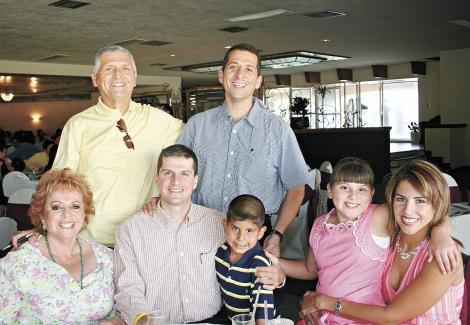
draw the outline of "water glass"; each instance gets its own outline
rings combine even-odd
[[[169,325],[170,323],[169,318],[169,314],[167,311],[163,310],[155,310],[150,313],[149,312],[148,318],[147,325]]]
[[[252,318],[250,314],[240,314],[232,317],[232,325],[251,325]]]
[[[275,318],[277,319],[273,319],[269,320],[267,325],[294,325],[294,322],[292,320],[285,318]]]

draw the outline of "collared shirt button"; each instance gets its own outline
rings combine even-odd
[[[227,201],[227,197],[224,197],[224,201]]]
[[[231,151],[230,154],[231,155],[233,156],[234,152],[235,151]]]
[[[231,177],[230,173],[228,173],[227,176],[229,179]]]
[[[184,256],[184,252],[180,252],[180,256]]]
[[[185,299],[185,301],[187,304],[189,300],[187,299]]]
[[[184,280],[186,280],[186,276],[183,275],[182,278]]]
[[[233,133],[237,133],[237,130],[233,130]]]

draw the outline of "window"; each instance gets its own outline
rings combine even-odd
[[[289,108],[295,97],[301,97],[309,99],[308,114],[310,128],[372,127],[391,126],[391,140],[400,141],[410,141],[410,133],[407,126],[413,121],[417,122],[419,117],[418,90],[418,78],[412,78],[404,79],[341,83],[335,84],[321,85],[314,87],[278,87],[274,84],[265,88],[265,97],[267,108],[289,122]]]

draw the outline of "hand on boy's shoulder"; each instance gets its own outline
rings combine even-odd
[[[271,261],[271,265],[263,267],[257,267],[255,274],[257,277],[257,282],[263,283],[263,288],[269,290],[273,290],[279,287],[284,281],[286,276],[280,266],[278,258],[270,253],[265,251],[266,255]]]

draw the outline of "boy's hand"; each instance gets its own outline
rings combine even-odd
[[[160,198],[158,197],[152,197],[150,201],[144,204],[144,205],[141,210],[143,212],[146,214],[150,215],[151,214],[156,210],[157,204]]]
[[[286,276],[279,264],[278,258],[266,251],[266,256],[271,260],[272,264],[271,266],[261,267],[257,267],[255,273],[257,277],[257,282],[263,283],[263,288],[269,290],[273,290],[279,287],[285,280]]]

